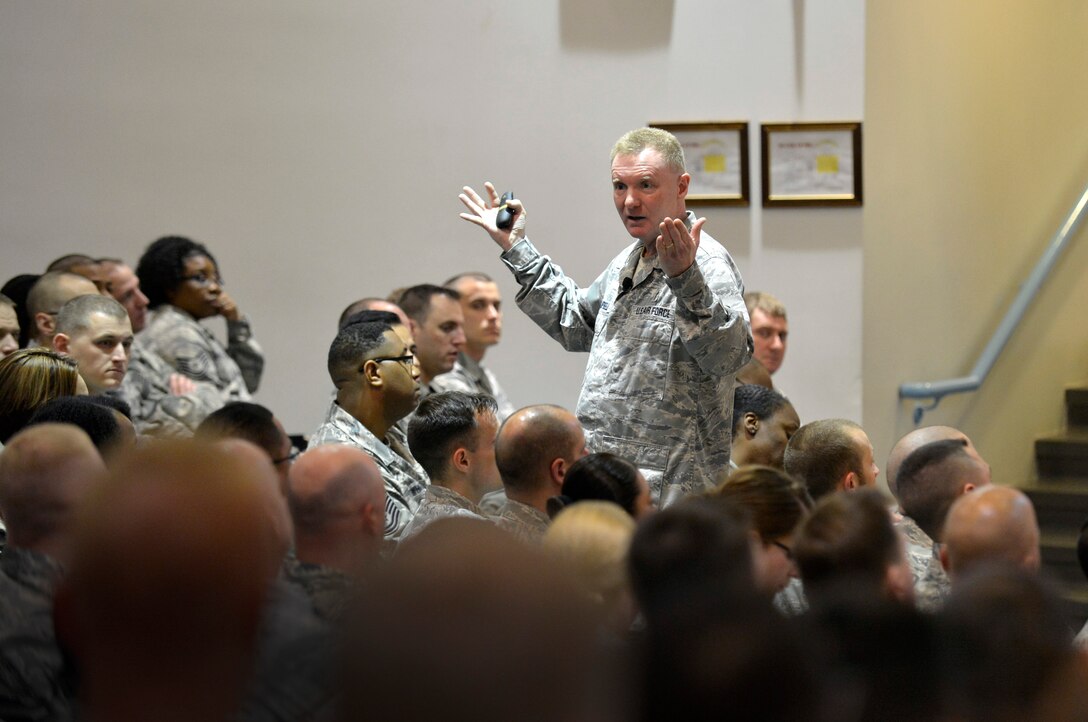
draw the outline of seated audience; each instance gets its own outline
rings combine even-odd
[[[1037,572],[1041,565],[1040,532],[1032,502],[1022,491],[1008,487],[988,485],[962,495],[950,507],[943,527],[940,557],[943,566],[954,586],[957,579],[984,563],[1005,563],[1028,572]]]
[[[752,384],[736,385],[734,392],[732,439],[730,461],[731,469],[753,464],[781,468],[787,443],[800,426],[800,420],[791,403],[783,396],[772,389]]]
[[[438,387],[432,385],[433,378],[452,370],[465,343],[464,320],[459,294],[453,290],[429,284],[422,284],[405,289],[397,303],[409,318],[411,335],[415,342],[420,374],[419,380],[422,396],[439,391]]]
[[[128,314],[118,302],[107,296],[97,295],[85,295],[73,299],[64,304],[57,315],[53,343],[54,350],[75,360],[90,394],[95,395],[119,389],[128,368],[130,350],[134,337]]]
[[[909,604],[913,601],[913,585],[901,538],[895,530],[881,494],[872,488],[853,494],[830,494],[818,501],[809,516],[803,521],[795,539],[793,552],[808,598],[815,601],[848,589],[872,599],[889,599]]]
[[[49,349],[53,349],[53,337],[56,331],[56,318],[62,306],[73,298],[84,295],[97,295],[99,291],[95,284],[83,276],[77,274],[60,271],[51,271],[41,276],[30,289],[26,300],[27,311],[31,326],[27,347],[43,347]]]
[[[909,555],[915,580],[915,596],[918,606],[925,611],[934,611],[949,593],[950,583],[939,559],[938,543],[942,541],[941,532],[949,508],[960,495],[990,483],[990,467],[969,447],[966,439],[952,438],[928,443],[915,450],[904,459],[898,471],[896,485],[903,514],[917,525],[921,531],[933,541],[929,548]]]
[[[63,396],[87,394],[87,387],[79,375],[75,361],[43,348],[21,349],[0,360],[0,444],[7,443],[8,439],[24,426],[36,410],[50,400]]]
[[[764,595],[773,596],[785,589],[792,579],[798,576],[792,552],[796,530],[813,505],[805,486],[776,468],[759,466],[745,466],[730,475],[728,479],[708,494],[711,498],[720,499],[744,509],[750,516],[754,535],[753,557],[756,586]]]
[[[501,484],[495,461],[495,441],[498,429],[497,407],[493,396],[481,393],[467,394],[455,391],[434,393],[421,401],[407,428],[409,449],[431,479],[424,498],[404,533],[408,537],[438,519],[454,515],[482,519],[484,515],[477,505],[485,492],[496,490]]]
[[[20,325],[14,301],[0,292],[0,359],[7,356],[19,349]]]
[[[781,367],[787,347],[788,327],[786,308],[777,298],[766,292],[752,291],[744,294],[745,303],[749,314],[754,345],[753,357],[759,361],[769,374],[773,374]]]
[[[783,467],[788,474],[803,481],[814,501],[835,491],[851,491],[875,486],[879,470],[873,459],[873,447],[863,429],[855,423],[844,419],[823,419],[806,424],[798,429],[790,439],[783,457]]]
[[[588,500],[561,510],[544,535],[543,549],[570,569],[583,590],[595,603],[601,605],[605,629],[618,637],[626,635],[635,619],[636,614],[627,574],[627,556],[635,528],[635,522],[630,515],[613,502]]]
[[[362,449],[374,459],[382,473],[386,489],[385,538],[391,542],[398,540],[422,501],[429,481],[427,474],[411,454],[404,434],[396,424],[415,409],[419,392],[419,369],[411,336],[395,315],[387,312],[369,311],[357,321],[340,330],[329,349],[327,367],[337,392],[323,423],[310,438],[310,448],[326,444],[347,444]]]
[[[654,509],[648,483],[638,468],[628,461],[614,454],[606,452],[590,454],[575,461],[565,473],[559,495],[547,500],[547,512],[553,519],[565,508],[586,500],[609,501],[618,505],[634,519],[641,519]]]
[[[437,377],[433,383],[438,390],[488,393],[494,397],[498,405],[500,422],[510,416],[515,409],[493,373],[481,364],[488,349],[498,343],[501,337],[503,316],[501,307],[502,299],[497,285],[488,275],[477,272],[466,272],[448,279],[443,285],[456,291],[459,295],[464,318],[465,343],[452,370]]]
[[[231,402],[208,415],[197,428],[194,436],[197,440],[212,441],[229,438],[238,438],[249,442],[259,447],[273,464],[280,480],[281,489],[286,488],[286,480],[292,464],[298,455],[280,421],[266,407],[250,402]]]
[[[140,258],[136,272],[142,291],[147,296],[150,313],[145,329],[141,333],[141,342],[148,352],[157,354],[171,368],[195,381],[208,382],[220,393],[220,406],[232,400],[247,401],[258,386],[264,365],[263,354],[253,337],[250,325],[233,299],[224,289],[216,261],[207,248],[187,238],[171,236],[155,240]],[[226,318],[228,343],[226,348],[198,321],[219,316]]]
[[[76,549],[72,535],[77,509],[105,471],[101,458],[84,432],[70,425],[44,424],[26,429],[12,438],[0,456],[0,512],[8,526],[8,542],[0,558],[0,718],[7,721],[71,719],[73,693],[53,628],[53,601],[55,587]]]
[[[312,448],[302,454],[289,471],[286,496],[295,532],[295,555],[287,558],[283,566],[286,579],[306,592],[318,616],[329,622],[342,622],[351,603],[359,579],[373,567],[378,558],[384,536],[385,490],[380,471],[369,455],[354,447],[333,444]]]
[[[560,493],[565,475],[577,460],[587,455],[585,436],[580,423],[572,413],[558,406],[538,405],[520,409],[503,423],[496,440],[495,455],[504,493],[495,510],[488,513],[498,526],[524,541],[540,542],[548,525],[547,502],[549,498]]]

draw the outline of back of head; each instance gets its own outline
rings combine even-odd
[[[750,515],[754,528],[766,543],[791,534],[813,506],[812,500],[803,484],[782,471],[769,467],[752,465],[741,467],[730,476],[710,494],[745,508]]]
[[[563,510],[549,527],[544,537],[543,548],[570,568],[584,589],[595,598],[611,604],[627,587],[627,555],[635,529],[635,523],[631,516],[614,503],[605,501],[587,501]]]
[[[272,533],[262,510],[259,473],[227,451],[193,442],[162,442],[139,450],[101,485],[82,510],[76,532],[76,549],[65,588],[58,595],[58,627],[79,663],[87,709],[109,719],[107,709],[121,705],[146,711],[148,704],[168,705],[212,718],[232,711],[249,676],[263,600],[277,566]],[[133,689],[130,681],[138,676],[142,683]]]
[[[86,396],[63,396],[52,400],[44,404],[36,410],[25,428],[29,428],[39,424],[70,424],[85,432],[101,455],[108,458],[116,451],[120,449],[126,438],[116,416],[110,408],[97,402]]]
[[[886,596],[888,571],[902,560],[901,541],[880,492],[869,489],[850,494],[831,494],[818,501],[812,512],[802,524],[795,539],[793,551],[807,594],[815,598],[851,584],[856,591],[872,597]]]
[[[644,127],[627,132],[616,142],[611,151],[610,160],[614,160],[619,155],[638,155],[641,151],[649,148],[657,151],[672,170],[679,174],[684,173],[686,164],[682,145],[675,136],[667,131],[658,128]]]
[[[981,564],[996,562],[1005,563],[1030,572],[1037,571],[1040,565],[1039,530],[1033,505],[1023,492],[1009,487],[987,486],[962,495],[952,505],[947,515],[942,536],[942,552],[947,562],[950,576],[958,578]]]
[[[738,433],[738,429],[746,413],[752,413],[761,421],[768,419],[789,402],[783,395],[773,389],[761,385],[749,384],[738,384],[734,390],[734,399],[732,423],[732,430],[735,438]]]
[[[395,719],[400,721],[497,722],[515,718],[532,722],[602,719],[593,702],[596,695],[612,697],[601,685],[605,668],[595,648],[595,614],[570,577],[542,552],[515,543],[502,531],[483,521],[453,518],[435,521],[401,546],[389,567],[366,586],[345,665],[345,703],[340,719]],[[481,673],[487,677],[488,693],[480,694]],[[428,680],[426,694],[420,694],[420,679]]]
[[[397,305],[387,300],[375,297],[366,297],[350,304],[343,310],[338,320],[338,330],[349,324],[373,317],[363,316],[366,311],[374,311],[394,314],[402,323],[407,323],[405,314]]]
[[[35,549],[50,548],[50,543],[70,533],[77,507],[105,469],[101,457],[85,433],[72,425],[47,423],[23,430],[9,441],[0,455],[0,512],[7,526],[8,543],[13,546]]]
[[[336,531],[339,522],[369,504],[377,510],[378,517],[382,518],[384,511],[384,482],[374,461],[362,450],[345,445],[330,444],[309,449],[300,456],[289,472],[286,490],[286,497],[300,547],[309,545],[311,541]],[[383,536],[384,523],[379,523],[372,533],[375,543],[380,542]]]
[[[153,309],[168,303],[168,296],[184,279],[185,259],[199,255],[206,256],[215,263],[215,259],[205,246],[190,239],[179,236],[167,236],[158,239],[149,245],[139,260],[135,274],[139,278],[141,290],[148,300],[148,307]]]
[[[930,426],[914,429],[906,434],[896,442],[888,456],[885,472],[885,477],[890,492],[898,499],[898,490],[897,486],[899,470],[902,463],[911,453],[929,443],[936,441],[952,439],[963,439],[970,443],[965,434],[957,429],[946,426]]]
[[[815,501],[835,490],[836,485],[843,476],[850,472],[861,474],[861,461],[856,443],[850,434],[850,429],[860,429],[859,425],[844,419],[824,419],[808,423],[800,427],[789,440],[783,459],[785,471],[804,482]]]
[[[508,490],[529,491],[546,489],[550,486],[549,467],[556,458],[569,458],[577,441],[574,428],[578,423],[571,413],[558,406],[538,405],[518,410],[504,421],[495,444],[495,458],[504,486]]]
[[[76,361],[43,348],[19,350],[0,360],[0,443],[4,443],[28,422],[35,410],[54,398],[76,394],[80,383]]]
[[[40,277],[38,274],[20,274],[6,281],[0,289],[0,293],[11,299],[15,306],[15,310],[20,329],[19,344],[21,348],[26,347],[29,341],[34,335],[32,318],[27,309],[27,301],[29,292]]]
[[[100,295],[83,295],[69,300],[62,305],[56,319],[56,332],[70,336],[90,330],[93,314],[102,314],[111,319],[122,322],[128,322],[129,318],[127,312],[123,306],[111,297]]]
[[[397,303],[407,316],[417,323],[424,323],[430,311],[432,298],[439,295],[448,297],[456,301],[460,301],[460,294],[455,290],[432,284],[420,284],[405,289],[400,296]]]
[[[98,295],[98,290],[92,281],[80,275],[63,271],[51,271],[42,275],[31,288],[27,297],[27,311],[31,324],[35,324],[35,317],[39,314],[56,315],[64,304],[72,299],[82,295]],[[39,328],[32,332],[32,336],[38,333]]]
[[[904,513],[911,517],[923,531],[936,541],[940,541],[942,528],[949,509],[958,496],[963,492],[966,484],[978,484],[981,465],[969,456],[966,450],[967,442],[963,439],[946,439],[925,444],[907,456],[900,467],[897,480],[900,505]]]
[[[621,457],[607,452],[600,452],[587,455],[573,463],[564,477],[560,496],[548,500],[548,514],[554,518],[566,507],[582,501],[594,500],[612,502],[633,517],[638,515],[637,501],[640,494],[639,471],[632,463]]]
[[[47,267],[47,272],[56,271],[75,272],[73,269],[97,264],[96,260],[90,256],[80,253],[71,253],[62,256],[51,262]]]
[[[749,538],[750,527],[742,510],[726,510],[721,503],[706,499],[690,498],[665,508],[640,523],[632,540],[629,556],[631,584],[637,600],[650,627],[663,630],[696,628],[709,620],[747,610],[761,603],[755,589]]]
[[[770,316],[783,318],[787,317],[786,309],[783,303],[776,297],[769,293],[760,291],[752,291],[744,293],[744,300],[749,316],[757,309]]]
[[[948,684],[949,713],[956,719],[1006,721],[1033,719],[1030,710],[1073,657],[1072,637],[1060,597],[1041,577],[1006,565],[983,565],[959,581],[945,603],[938,618],[944,644],[945,658],[942,673]]]
[[[454,391],[430,394],[420,402],[409,424],[407,437],[411,454],[427,473],[432,482],[441,485],[448,478],[451,456],[458,447],[464,447],[475,452],[478,442],[477,435],[479,415],[485,414],[497,415],[497,404],[491,395],[480,393],[471,394]]]
[[[338,385],[358,369],[359,361],[365,354],[382,345],[385,333],[389,332],[399,321],[394,313],[378,311],[367,311],[356,315],[350,322],[339,330],[330,347],[327,358],[327,367],[333,381]]]
[[[211,413],[201,422],[194,434],[195,439],[208,442],[231,438],[238,438],[254,444],[264,450],[272,460],[280,458],[284,444],[284,433],[276,424],[272,412],[264,406],[250,402],[231,402]]]

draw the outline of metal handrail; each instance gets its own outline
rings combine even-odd
[[[1052,239],[1020,290],[995,332],[981,353],[974,367],[967,376],[939,381],[902,383],[899,388],[899,398],[934,399],[931,405],[916,405],[912,415],[915,426],[920,423],[926,411],[934,409],[946,395],[977,390],[983,382],[1063,251],[1083,220],[1088,210],[1088,186],[1084,191]]]

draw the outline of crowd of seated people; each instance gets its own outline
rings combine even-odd
[[[713,486],[657,508],[645,475],[631,459],[589,447],[578,417],[557,405],[515,406],[483,359],[502,336],[501,295],[489,276],[475,272],[366,297],[343,309],[324,369],[335,391],[322,422],[297,446],[274,411],[253,401],[265,361],[246,317],[224,289],[216,259],[201,243],[173,235],[153,242],[135,265],[70,253],[41,273],[15,276],[0,295],[0,704],[1,720],[494,720],[642,722],[653,720],[1088,720],[1088,665],[1055,589],[1040,570],[1039,531],[1031,501],[1022,492],[990,484],[990,468],[965,434],[949,427],[920,428],[902,437],[886,460],[889,497],[878,490],[873,446],[861,426],[847,419],[802,419],[787,398],[765,381],[783,360],[787,333],[784,306],[767,293],[752,296],[750,310],[765,326],[753,384],[738,382],[733,395],[732,458]],[[226,347],[205,326],[220,316],[227,323]]]

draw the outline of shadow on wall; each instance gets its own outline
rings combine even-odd
[[[560,0],[561,39],[564,48],[579,50],[597,50],[641,52],[649,48],[667,46],[671,39],[674,9],[674,0],[597,0],[591,3],[580,0]]]

